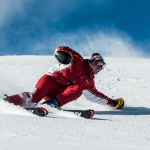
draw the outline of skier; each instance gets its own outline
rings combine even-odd
[[[11,96],[5,95],[7,97],[3,99],[13,104],[22,106],[26,105],[30,103],[37,103],[43,99],[46,100],[42,103],[45,104],[50,105],[50,106],[58,108],[78,98],[83,94],[85,94],[85,97],[93,102],[101,104],[101,103],[106,104],[117,109],[121,109],[124,105],[124,101],[122,98],[116,99],[112,99],[108,97],[102,93],[97,90],[94,83],[94,75],[95,75],[102,70],[103,70],[106,64],[104,60],[100,54],[98,53],[94,53],[91,58],[92,59],[84,59],[81,55],[70,48],[66,46],[58,46],[54,54],[55,56],[59,62],[59,64],[55,65],[50,69],[49,69],[48,73],[42,76],[37,83],[35,87],[35,89],[32,93],[28,92],[17,94]],[[85,92],[86,89],[89,92]]]

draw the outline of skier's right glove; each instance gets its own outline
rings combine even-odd
[[[118,109],[122,109],[124,105],[124,100],[121,98],[117,98],[119,99],[116,99],[112,102],[114,102],[112,106],[114,108]]]
[[[69,52],[65,50],[56,50],[54,54],[56,58],[59,62],[63,64],[67,64],[71,63],[72,59],[72,54]]]

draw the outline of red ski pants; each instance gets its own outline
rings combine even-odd
[[[82,92],[82,86],[80,85],[74,85],[63,88],[62,88],[59,86],[58,85],[55,81],[53,81],[52,77],[48,75],[44,75],[44,76],[40,78],[40,79],[36,85],[35,90],[32,96],[32,102],[35,103],[39,102],[43,97],[46,101],[47,100],[55,95],[58,100],[60,104],[60,106],[62,106],[67,103],[81,96]]]
[[[74,85],[62,88],[53,80],[51,76],[47,75],[45,75],[41,77],[35,87],[35,89],[34,93],[30,96],[29,96],[29,92],[25,92],[21,94],[17,94],[12,96],[8,96],[11,102],[15,104],[16,105],[22,105],[26,100],[26,98],[30,99],[31,102],[36,103],[37,103],[44,98],[45,100],[49,100],[48,99],[55,96],[58,100],[60,104],[60,106],[62,106],[67,103],[75,99],[76,99],[81,96],[82,92],[82,85]],[[27,94],[28,96],[26,96]]]

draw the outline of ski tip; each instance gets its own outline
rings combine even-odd
[[[89,119],[93,117],[95,113],[95,111],[93,110],[89,110],[91,109],[87,110],[88,114],[87,120],[88,119]]]
[[[91,112],[90,118],[92,118],[94,116],[95,112],[94,110],[89,111]]]
[[[48,112],[45,108],[41,107],[39,107],[41,111],[42,109],[41,116],[44,116],[48,114]]]
[[[48,114],[48,112],[45,108],[41,107],[27,107],[29,108],[25,107],[23,108],[25,109],[29,112],[31,112],[31,113],[36,115],[39,116],[43,117],[44,116]]]

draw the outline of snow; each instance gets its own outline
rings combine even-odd
[[[92,109],[96,110],[96,113],[92,119],[84,119],[76,116],[71,113],[67,112],[51,114],[45,117],[38,117],[27,112],[20,107],[7,103],[2,100],[4,94],[11,95],[26,91],[32,91],[39,78],[46,73],[48,69],[57,63],[54,56],[0,56],[0,132],[0,150],[38,150],[42,149],[47,150],[52,149],[56,150],[65,149],[74,150],[78,149],[97,150],[97,149],[108,150],[112,149],[117,150],[150,150],[150,91],[149,93],[150,85],[150,59],[130,58],[104,58],[107,64],[105,69],[96,76],[95,81],[97,89],[112,98],[117,98],[122,97],[125,101],[125,106],[123,110],[114,110],[107,106],[95,104],[89,101],[87,101],[83,95],[76,101],[74,101],[64,106],[63,108],[85,109]]]

